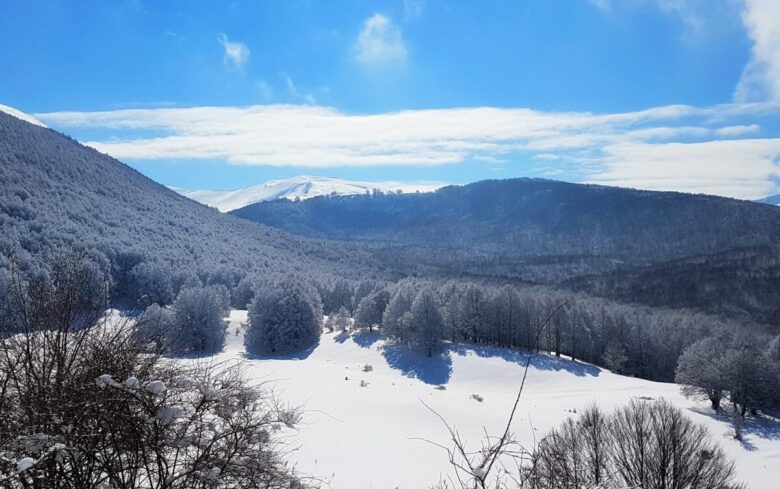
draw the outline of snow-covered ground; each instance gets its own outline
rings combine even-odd
[[[447,433],[439,420],[421,402],[425,402],[456,427],[472,447],[478,447],[484,428],[493,435],[501,432],[519,384],[525,354],[507,349],[455,345],[439,357],[429,359],[402,348],[384,347],[384,342],[376,333],[353,336],[325,333],[316,349],[291,358],[257,359],[245,356],[242,333],[236,334],[246,317],[246,311],[231,312],[227,344],[219,360],[245,358],[252,378],[271,382],[284,400],[305,408],[304,423],[289,438],[291,446],[299,448],[288,455],[300,471],[324,479],[335,489],[401,488],[423,489],[450,472],[445,453],[420,438],[447,445]],[[686,400],[680,395],[678,386],[620,376],[593,366],[541,355],[533,360],[518,415],[512,429],[527,446],[568,416],[592,402],[611,409],[636,397],[666,398],[687,411],[694,420],[705,425],[737,464],[739,478],[751,489],[768,489],[780,487],[780,424],[771,421],[746,423],[742,443],[728,436],[728,420],[714,416],[705,404]],[[483,397],[482,403],[471,398],[472,393]],[[371,365],[373,370],[365,373],[362,366]]]
[[[0,104],[0,112],[4,112],[17,118],[30,123],[36,125],[43,127],[48,127],[36,118],[19,110],[12,107],[6,105]]]
[[[296,200],[334,194],[341,195],[350,195],[363,194],[376,189],[385,192],[400,192],[404,193],[423,192],[432,192],[445,185],[438,183],[367,182],[352,181],[318,176],[300,176],[281,180],[271,180],[263,183],[234,190],[191,190],[176,188],[171,188],[184,196],[209,206],[214,207],[225,213],[258,202],[281,199]]]

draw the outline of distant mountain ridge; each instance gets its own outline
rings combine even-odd
[[[647,191],[523,178],[507,180],[487,180],[457,187],[445,187],[433,193],[320,197],[298,202],[282,201],[260,202],[235,211],[231,214],[304,236],[339,240],[362,245],[390,265],[407,273],[451,275],[463,274],[562,286],[646,304],[701,308],[716,313],[747,315],[757,320],[780,324],[780,207],[706,195]]]
[[[170,187],[175,191],[193,200],[218,209],[224,213],[259,202],[283,199],[290,200],[303,200],[320,196],[335,195],[356,195],[370,193],[376,190],[386,193],[399,193],[431,192],[441,188],[444,184],[428,183],[375,182],[363,182],[316,176],[299,176],[281,180],[271,180],[258,184],[234,190],[192,190]]]
[[[755,202],[760,203],[772,205],[780,205],[780,194],[776,194],[774,195],[768,196],[761,199],[756,200]]]

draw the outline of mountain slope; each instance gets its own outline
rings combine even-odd
[[[755,201],[755,202],[760,203],[772,205],[780,205],[780,194],[775,194]]]
[[[780,323],[780,208],[731,199],[669,192],[653,192],[531,179],[480,182],[460,187],[446,187],[429,194],[328,197],[296,202],[264,202],[233,211],[235,215],[301,235],[363,243],[386,262],[410,272],[485,275],[573,287],[625,300],[680,307],[704,307],[709,311],[752,315],[754,319]],[[671,280],[678,272],[686,281]]]
[[[132,251],[165,263],[175,269],[229,268],[267,273],[305,272],[310,273],[373,273],[365,254],[351,250],[341,244],[325,243],[288,235],[261,225],[247,223],[192,201],[149,179],[118,161],[52,130],[36,126],[0,112],[0,269],[11,259],[24,268],[34,267],[56,254],[78,248],[101,254],[113,261],[118,255]]]
[[[404,346],[388,344],[377,334],[324,333],[318,345],[301,361],[285,358],[254,359],[245,357],[240,326],[246,319],[246,311],[231,311],[230,332],[225,350],[216,361],[242,360],[252,376],[274,379],[287,400],[306,409],[304,427],[291,433],[290,444],[299,448],[289,453],[299,470],[328,482],[331,487],[345,489],[425,488],[453,472],[446,452],[430,445],[434,442],[451,448],[447,430],[435,413],[455,427],[469,446],[478,446],[486,432],[497,437],[504,428],[523,371],[525,352],[481,345],[448,344],[432,359]],[[776,488],[776,461],[780,459],[780,425],[770,418],[747,419],[742,442],[724,434],[732,427],[728,409],[717,415],[704,402],[684,399],[677,384],[651,381],[619,375],[592,365],[541,353],[532,359],[520,406],[511,428],[514,435],[527,449],[557,425],[595,402],[605,412],[634,400],[645,403],[661,397],[684,410],[697,423],[706,424],[713,438],[737,464],[737,478],[752,489]]]
[[[0,104],[0,112],[11,115],[12,116],[23,121],[42,127],[47,127],[41,121],[34,117],[19,110],[12,107],[6,105]]]
[[[224,213],[259,202],[282,199],[293,200],[303,200],[319,196],[334,195],[352,195],[370,193],[375,190],[396,193],[431,192],[443,186],[438,184],[414,184],[395,182],[364,182],[350,181],[326,177],[312,176],[300,176],[282,180],[271,180],[260,184],[229,191],[207,190],[190,190],[175,188],[172,189],[187,197],[209,206],[215,207]]]
[[[260,203],[233,211],[234,215],[300,234],[341,239],[361,239],[393,244],[423,244],[455,248],[465,246],[487,251],[499,250],[522,256],[581,255],[606,256],[627,260],[679,259],[688,256],[721,252],[733,248],[780,243],[780,210],[744,201],[701,195],[643,191],[533,179],[515,179],[479,182],[459,187],[445,187],[434,193],[403,195],[329,197],[313,199],[298,203],[281,201]]]

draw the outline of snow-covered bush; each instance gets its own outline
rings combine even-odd
[[[223,347],[226,333],[226,324],[223,318],[228,309],[227,290],[222,286],[205,286],[207,287],[185,289],[180,292],[173,306],[175,325],[175,336],[174,343],[176,348],[181,351],[211,352],[218,351]]]
[[[86,488],[99,487],[233,488],[238,487],[276,489],[304,488],[278,454],[278,430],[300,419],[298,413],[278,408],[281,404],[267,392],[247,382],[238,367],[226,368],[171,361],[146,352],[131,321],[104,320],[101,309],[79,299],[83,285],[77,273],[56,274],[47,285],[15,283],[14,299],[26,313],[7,316],[0,327],[0,486],[10,489],[38,487]],[[6,336],[8,329],[22,333]]]
[[[295,277],[288,277],[257,293],[249,312],[249,325],[245,337],[245,345],[248,352],[255,354],[281,354],[298,352],[314,345],[319,339],[322,328],[322,306],[316,291],[306,286],[304,282]]]

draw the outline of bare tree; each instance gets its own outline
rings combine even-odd
[[[75,259],[58,262],[49,276],[26,282],[15,276],[11,296],[13,313],[4,316],[0,339],[0,486],[11,488],[136,488],[165,489],[238,487],[273,489],[305,487],[283,461],[277,431],[298,421],[298,413],[281,405],[267,388],[251,385],[243,376],[239,365],[205,365],[169,360],[148,351],[148,345],[139,343],[134,322],[107,313],[83,290],[90,271]]]

